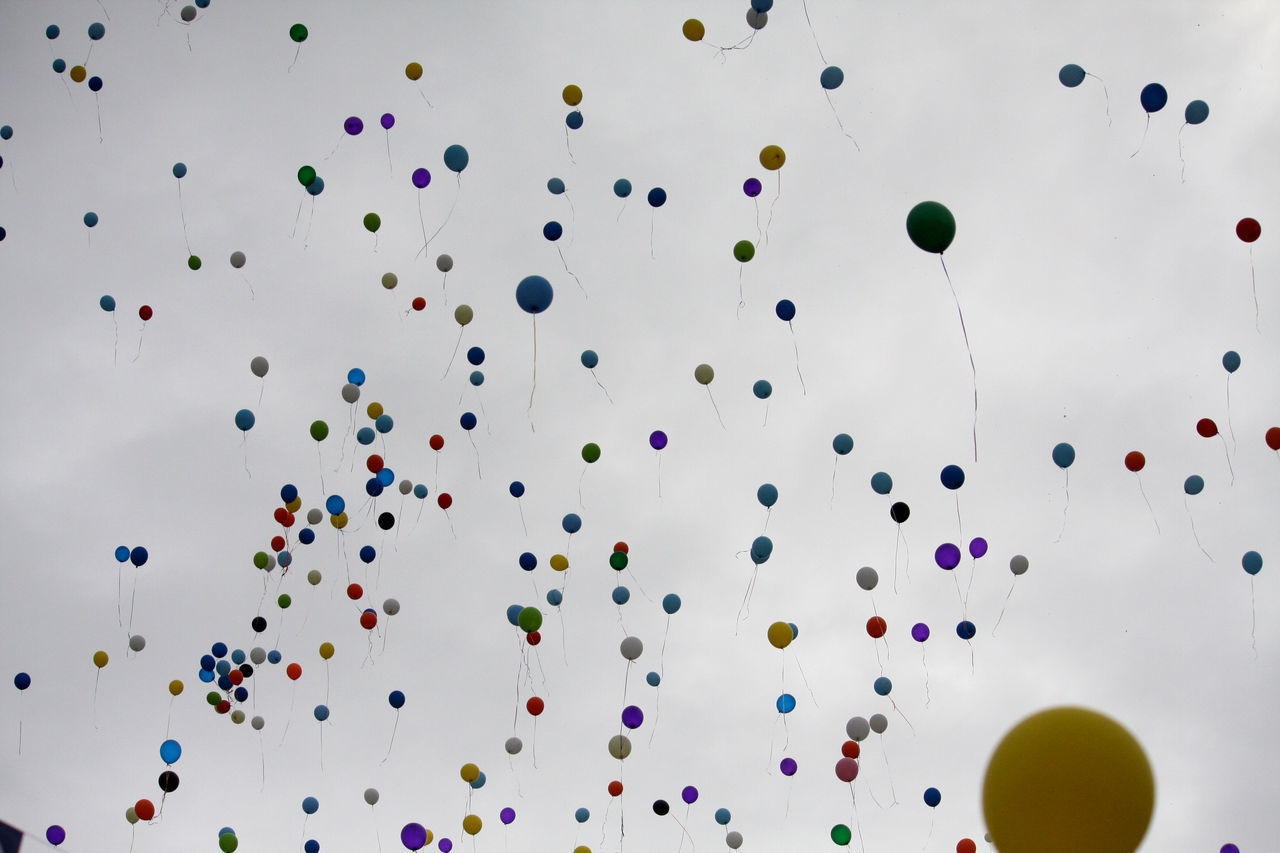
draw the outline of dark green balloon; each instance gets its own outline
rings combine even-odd
[[[297,177],[300,183],[305,187],[310,186],[315,180],[317,176],[316,170],[311,165],[305,165],[298,170]]]
[[[617,571],[621,571],[627,567],[629,560],[627,552],[616,551],[611,554],[609,560],[610,566]]]
[[[956,224],[953,214],[943,205],[934,201],[927,201],[917,204],[908,214],[906,225],[909,237],[916,246],[928,252],[941,254],[949,247],[955,236]]]
[[[750,240],[741,240],[736,243],[733,249],[733,256],[740,262],[745,263],[749,261],[754,257],[755,251],[755,246]]]
[[[315,420],[310,427],[310,434],[312,438],[318,442],[324,440],[329,433],[329,428],[323,420]]]
[[[195,255],[190,255],[187,263],[189,268],[194,271],[200,269],[202,265],[201,259]]]
[[[308,36],[308,31],[306,26],[300,23],[293,24],[289,31],[290,38],[294,41],[298,43],[305,41]]]
[[[581,455],[584,461],[590,464],[596,462],[601,456],[601,449],[597,443],[588,443],[582,448]]]
[[[365,215],[363,219],[364,228],[372,233],[376,233],[380,227],[381,221],[379,215],[371,212]]]
[[[851,841],[852,835],[850,827],[843,824],[837,824],[832,828],[831,833],[832,841],[838,845],[847,846]]]

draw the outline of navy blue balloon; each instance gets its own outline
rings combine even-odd
[[[467,352],[467,361],[474,366],[479,366],[485,361],[485,352],[480,346],[472,346]]]
[[[299,495],[298,490],[293,484],[285,484],[281,489],[280,493],[281,501],[287,505],[297,499]]]
[[[964,640],[971,640],[976,634],[976,628],[973,622],[967,620],[959,622],[956,629],[957,635]]]
[[[211,652],[215,658],[222,658],[226,656],[228,652],[228,648],[226,644],[220,641],[214,643],[211,647]]]
[[[132,549],[130,553],[130,560],[135,567],[140,567],[146,563],[148,559],[148,553],[145,547],[137,546]]]
[[[218,677],[217,682],[219,688],[225,691],[231,691],[234,686],[231,681],[228,674],[223,673]]]
[[[647,199],[651,207],[657,208],[662,206],[667,201],[667,195],[664,189],[656,187],[649,191]]]
[[[530,275],[521,280],[516,289],[516,299],[519,306],[528,313],[536,314],[546,310],[550,305],[553,299],[553,288],[547,279],[538,275]]]
[[[370,545],[364,545],[359,552],[359,556],[362,561],[367,564],[372,563],[376,558],[376,549]]]
[[[551,220],[544,225],[542,231],[544,238],[553,242],[558,240],[563,235],[563,228],[559,222]]]
[[[393,690],[388,697],[388,701],[392,708],[398,709],[404,706],[406,700],[403,692],[399,690]]]
[[[249,697],[249,692],[247,688],[243,686],[236,687],[233,695],[237,702],[244,703]]]
[[[303,812],[309,815],[318,812],[319,804],[317,798],[308,796],[304,799],[302,803]],[[322,705],[316,706],[316,713],[317,719],[320,719],[320,709],[325,707],[325,713],[327,717],[327,708]]]
[[[214,656],[210,654],[204,654],[200,660],[200,664],[202,671],[213,672],[217,662]]]
[[[963,484],[965,479],[965,475],[962,469],[956,465],[948,465],[941,470],[940,477],[941,483],[946,488],[953,491],[959,489]]]
[[[521,481],[515,480],[517,481],[512,481],[509,487],[509,492],[513,497],[518,498],[522,496],[525,492],[525,486]]]
[[[1080,85],[1083,81],[1086,75],[1085,71],[1081,66],[1074,64],[1066,64],[1060,70],[1058,76],[1059,81],[1065,86],[1069,88],[1073,88]]]
[[[796,311],[795,305],[791,300],[783,299],[778,302],[775,307],[775,312],[778,318],[785,322],[789,322],[795,317]]]
[[[523,552],[518,559],[519,566],[526,571],[531,571],[537,567],[537,558],[532,552]]]
[[[1140,104],[1147,113],[1153,113],[1162,109],[1168,101],[1168,95],[1166,89],[1159,83],[1150,83],[1142,89],[1140,96]]]
[[[469,431],[473,430],[477,425],[477,418],[475,414],[471,412],[464,412],[460,417],[460,425],[464,430]]]
[[[304,853],[319,853],[321,847],[317,839],[308,839],[304,846]]]
[[[20,672],[15,675],[14,681],[15,687],[19,690],[26,690],[31,685],[31,679],[29,674],[25,672]]]
[[[567,114],[565,121],[568,128],[572,130],[576,130],[581,128],[583,124],[583,117],[580,111],[574,110]]]
[[[941,796],[940,792],[937,788],[932,787],[925,789],[924,796],[924,801],[926,805],[932,808],[938,806],[941,800]]]
[[[309,527],[300,530],[298,536],[300,543],[305,545],[313,543],[316,535],[314,530]]]
[[[562,521],[562,527],[567,533],[572,534],[581,529],[582,521],[578,514],[570,513],[565,515]]]

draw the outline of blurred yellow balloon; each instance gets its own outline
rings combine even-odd
[[[583,97],[582,90],[577,85],[569,84],[563,90],[562,96],[565,103],[570,106],[577,106],[581,101]]]
[[[474,312],[470,306],[465,304],[461,304],[455,309],[454,316],[456,322],[461,326],[465,326],[471,322],[474,316]]]
[[[695,380],[700,384],[705,385],[709,385],[714,378],[714,369],[708,364],[703,363],[698,365],[694,371]]]
[[[87,76],[87,71],[84,66],[76,65],[70,69],[69,75],[73,81],[79,83],[84,81]]]
[[[292,513],[298,512],[302,505],[301,498],[296,498],[292,501],[291,501],[285,505],[287,510]]]
[[[106,666],[109,660],[108,653],[102,650],[97,650],[93,656],[93,664],[100,669]]]
[[[330,518],[331,525],[336,529],[341,530],[346,526],[349,520],[347,514],[344,512],[337,515],[332,515]]]
[[[565,555],[557,553],[551,556],[549,563],[552,569],[556,571],[565,571],[569,566],[569,561]]]
[[[370,403],[367,408],[367,413],[369,418],[375,420],[384,413],[384,409],[381,403],[375,401]]]
[[[781,147],[776,145],[768,145],[761,150],[759,159],[761,164],[765,169],[773,171],[781,168],[785,162],[785,153]]]
[[[470,814],[464,817],[462,826],[464,831],[468,834],[473,836],[479,833],[482,827],[482,822],[480,817],[474,814]]]
[[[705,34],[705,28],[703,24],[700,20],[694,18],[690,18],[683,23],[682,30],[683,35],[690,41],[695,42],[701,41]]]
[[[477,765],[473,763],[465,763],[460,769],[460,775],[463,780],[468,783],[472,783],[479,777],[480,771]]]
[[[420,79],[423,73],[423,68],[421,64],[415,61],[407,64],[405,68],[405,73],[407,78],[412,81],[416,81]]]
[[[172,696],[176,697],[182,693],[184,688],[183,681],[175,679],[169,683],[168,689]]]
[[[1105,715],[1080,707],[1059,707],[1038,712],[1021,721],[1003,737],[989,761],[983,784],[983,811],[991,839],[1001,853],[1134,853],[1145,835],[1154,809],[1155,789],[1151,766],[1140,744],[1123,726]]]
[[[322,659],[328,660],[334,655],[335,649],[331,642],[323,642],[319,648],[319,653]]]
[[[767,636],[770,644],[779,649],[784,649],[791,643],[794,638],[794,633],[790,625],[786,622],[779,621],[771,624],[768,629]]]

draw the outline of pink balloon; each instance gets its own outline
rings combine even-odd
[[[852,782],[857,778],[859,767],[858,763],[854,758],[844,757],[839,760],[835,766],[835,771],[837,778],[844,782]]]

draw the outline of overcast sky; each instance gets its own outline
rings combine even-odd
[[[394,849],[410,820],[469,850],[714,850],[726,840],[712,814],[725,807],[746,851],[822,849],[835,823],[857,824],[856,849],[950,851],[965,836],[983,845],[982,773],[999,738],[1027,713],[1058,704],[1088,705],[1125,724],[1148,752],[1158,800],[1143,850],[1268,850],[1280,832],[1272,799],[1280,648],[1274,580],[1280,464],[1263,435],[1280,421],[1276,224],[1280,17],[1270,3],[779,2],[752,38],[745,3],[213,2],[184,24],[179,3],[5,3],[0,19],[0,225],[0,279],[5,282],[0,458],[6,604],[0,643],[0,819],[37,836],[61,824],[67,850],[217,850],[219,829],[233,827],[244,851]],[[281,652],[252,675],[240,725],[208,705],[199,660],[216,643]],[[925,199],[944,203],[958,222],[945,267],[907,238],[906,214]],[[833,774],[849,717],[879,713],[889,728],[865,741],[854,796]],[[283,530],[273,518],[286,483],[300,493],[288,572],[252,563]],[[130,827],[124,811],[144,796],[158,804],[166,735],[183,746],[160,819]],[[516,303],[516,284],[533,274],[550,280],[555,301],[535,320]],[[350,522],[340,534],[324,514],[309,545],[297,535],[330,494],[344,497]],[[608,755],[624,705],[645,713],[624,762]],[[546,616],[536,648],[505,617],[509,605],[537,606]],[[368,500],[369,453],[382,455],[397,485]],[[395,421],[371,446],[356,443],[374,401]],[[1138,93],[1153,81],[1166,86],[1169,105],[1148,117]],[[581,128],[567,129],[566,85],[581,87]],[[765,635],[776,620],[800,632],[782,652]],[[966,554],[953,573],[933,561],[943,542]],[[1207,122],[1184,126],[1183,109],[1196,98],[1210,105]],[[341,395],[353,367],[367,375],[355,405]],[[116,562],[119,545],[148,549],[145,566]],[[747,552],[761,534],[775,546],[758,570]],[[825,92],[818,79],[828,64],[844,70],[843,86]],[[1067,62],[1091,74],[1075,89],[1057,81]],[[309,164],[325,182],[312,197],[296,175]],[[780,171],[760,166],[765,145],[786,151]],[[1234,233],[1244,216],[1263,226],[1252,245]],[[451,144],[470,154],[461,174],[443,162]],[[1060,441],[1077,453],[1066,472],[1050,456]],[[644,653],[628,666],[618,644],[639,637]],[[948,464],[967,474],[956,492],[939,482]],[[706,25],[700,44],[681,35],[691,14]],[[1240,565],[1247,550],[1268,562],[1252,579]],[[617,541],[630,546],[625,572],[608,564]],[[486,774],[478,790],[459,778],[468,761]],[[880,574],[871,593],[853,580],[863,565]],[[864,627],[876,612],[889,624],[880,643]],[[770,512],[756,498],[764,482],[779,492]],[[427,499],[401,496],[400,481],[427,487]],[[871,489],[876,471],[893,477],[888,496]],[[896,500],[912,511],[900,528],[888,514]],[[473,839],[461,830],[468,812],[485,824]],[[780,299],[796,305],[790,326],[774,313]],[[70,79],[78,64],[102,87]]]

